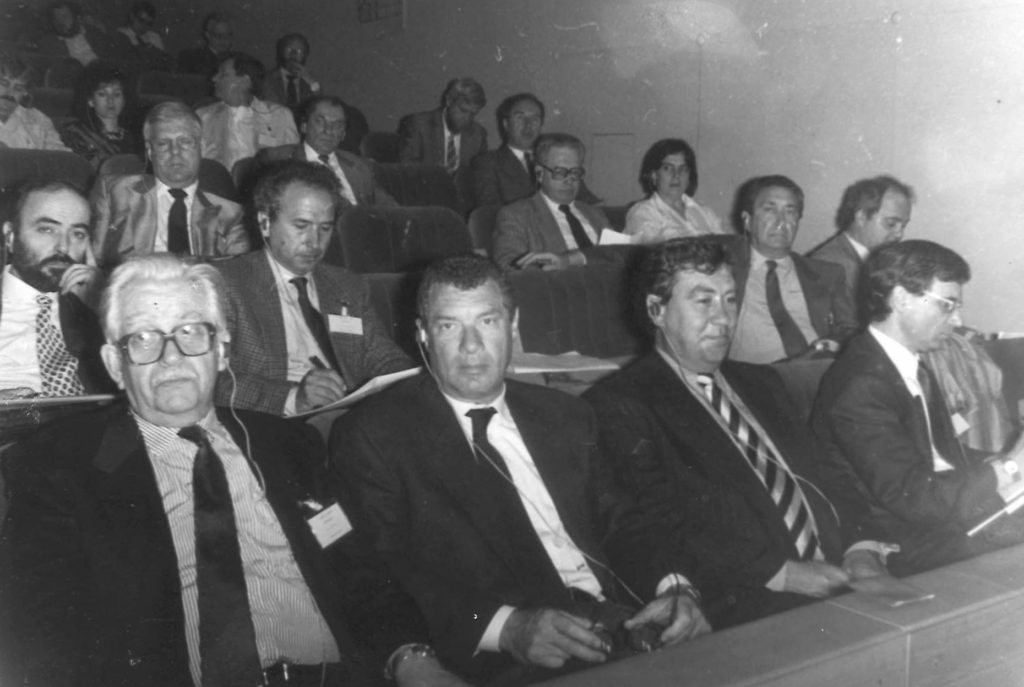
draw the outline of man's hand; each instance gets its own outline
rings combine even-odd
[[[395,670],[395,679],[398,687],[471,687],[471,685],[452,673],[446,670],[436,658],[421,656],[412,656],[400,662]]]
[[[828,563],[820,561],[802,561],[788,560],[786,564],[785,582],[784,591],[796,593],[819,598],[825,598],[838,589],[848,584],[851,577],[842,569]]]
[[[300,382],[296,398],[296,411],[301,414],[322,406],[332,403],[343,398],[346,392],[346,387],[343,380],[336,371],[329,369],[311,369]]]
[[[851,580],[858,580],[878,576],[887,573],[887,569],[880,556],[877,552],[865,549],[860,549],[849,552],[844,556],[843,569],[848,575]]]
[[[519,269],[526,269],[557,270],[564,269],[570,265],[570,261],[567,255],[563,255],[549,252],[532,252],[524,255],[514,262],[514,266]]]
[[[654,599],[623,624],[627,630],[653,623],[665,628],[659,638],[662,644],[667,645],[691,639],[711,632],[711,626],[705,618],[696,600],[684,591],[673,588]]]
[[[607,653],[611,650],[598,635],[591,630],[592,622],[562,611],[550,609],[533,610],[515,610],[504,624],[499,639],[499,648],[521,662],[559,669],[570,657],[593,663],[605,662]]]
[[[98,285],[101,277],[91,246],[87,244],[84,264],[74,264],[65,271],[61,278],[59,286],[61,294],[71,293],[75,295],[85,304],[94,309],[96,308],[99,291]]]

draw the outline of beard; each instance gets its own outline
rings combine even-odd
[[[12,271],[24,282],[38,291],[46,293],[59,291],[62,276],[75,262],[67,254],[60,253],[50,256],[37,263],[31,262],[24,257],[24,249],[18,250],[19,246],[16,241],[11,262]]]

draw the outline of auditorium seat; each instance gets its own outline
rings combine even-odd
[[[462,205],[455,185],[450,175],[442,167],[413,164],[375,164],[373,168],[375,181],[382,187],[402,206],[441,206],[449,208],[462,215]]]
[[[601,208],[605,214],[609,221],[611,229],[621,232],[625,229],[626,215],[630,206],[605,206]]]
[[[450,209],[441,207],[404,207],[358,206],[341,213],[325,258],[328,263],[343,266],[358,272],[403,272],[421,269],[434,260],[448,255],[471,252],[472,246],[468,231],[461,217]]]
[[[56,127],[60,123],[73,117],[73,89],[67,88],[34,87],[31,92],[31,105],[52,119]]]
[[[203,158],[200,162],[199,177],[202,189],[233,201],[237,201],[238,195],[232,176],[221,163],[215,160]],[[99,169],[100,176],[118,176],[151,172],[151,169],[143,159],[133,154],[119,154],[109,158],[102,163]]]
[[[65,58],[51,64],[46,70],[43,76],[43,86],[51,88],[66,88],[73,89],[76,83],[82,74],[83,66],[80,62],[71,58]]]
[[[182,74],[150,70],[142,73],[139,77],[137,87],[137,93],[141,100],[149,101],[158,96],[161,100],[172,99],[179,99],[193,106],[198,101],[211,93],[212,87],[210,80],[203,75]]]
[[[397,134],[392,132],[378,132],[370,131],[363,138],[360,144],[360,153],[363,158],[379,163],[398,163],[398,149],[399,139]]]
[[[0,147],[0,192],[9,193],[24,181],[31,179],[53,179],[67,182],[87,192],[94,176],[94,169],[85,159],[71,152],[4,148]]]
[[[496,222],[496,216],[502,205],[485,205],[476,208],[470,214],[468,220],[468,227],[474,249],[483,255],[490,256],[492,251],[493,243],[493,235]]]
[[[98,170],[99,176],[119,176],[144,173],[146,166],[146,162],[140,156],[130,153],[112,155],[105,159],[100,165]]]

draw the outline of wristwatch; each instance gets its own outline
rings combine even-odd
[[[415,643],[401,646],[393,652],[386,663],[384,670],[384,678],[389,681],[395,681],[396,677],[396,672],[399,665],[406,660],[413,657],[428,658],[436,658],[436,653],[430,645],[421,643]]]
[[[1004,460],[1002,463],[1003,468],[1008,476],[1010,477],[1012,482],[1017,482],[1024,478],[1016,461],[1014,460]]]

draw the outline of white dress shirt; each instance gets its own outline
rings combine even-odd
[[[301,664],[316,664],[341,660],[338,647],[294,558],[290,545],[262,487],[241,450],[212,412],[198,423],[206,431],[212,447],[222,462],[233,504],[248,598],[259,656],[264,667],[283,661]],[[167,516],[178,564],[190,669],[195,686],[201,685],[199,645],[199,619],[192,476],[197,445],[176,435],[179,428],[156,426],[134,415],[142,434]]]
[[[574,238],[566,216],[559,208],[560,204],[554,201],[542,192],[541,194],[553,215],[560,232],[569,250],[579,250],[579,246]],[[598,231],[592,226],[584,214],[580,212],[574,201],[568,204],[572,212],[579,220],[584,230],[594,245],[598,245],[599,237]]]
[[[155,235],[153,253],[166,252],[168,248],[168,217],[174,198],[170,192],[170,187],[165,184],[157,178],[156,183],[157,211],[157,231]],[[182,189],[187,193],[185,200],[188,235],[190,253],[195,254],[197,247],[192,245],[192,212],[198,185],[197,181]]]
[[[45,150],[54,150],[69,151],[62,141],[50,118],[40,111],[34,108],[26,108],[18,105],[7,120],[0,123],[0,143],[10,148]]]
[[[443,162],[442,166],[448,168],[447,154],[449,141],[454,138],[455,156],[455,161],[451,169],[456,170],[459,168],[461,157],[461,133],[454,133],[450,131],[447,124],[442,116],[444,136],[443,146],[442,150]]]
[[[334,172],[340,183],[342,188],[342,196],[353,205],[358,205],[356,196],[351,185],[346,177],[335,152],[328,154],[328,161],[327,166]],[[304,149],[307,160],[323,163],[319,155],[308,143],[303,142]]]
[[[2,303],[0,307],[0,390],[27,387],[39,393],[42,388],[42,378],[38,359],[36,318],[40,308],[36,299],[41,293],[11,272],[11,265],[3,269]],[[57,293],[47,293],[52,301],[51,320],[60,331],[59,302]]]
[[[750,267],[734,336],[729,354],[730,359],[751,363],[766,364],[788,357],[780,335],[768,308],[766,291],[767,259],[751,247]],[[788,256],[776,260],[776,267],[783,304],[809,344],[818,339],[818,335],[812,324],[805,297],[792,258]]]
[[[293,274],[278,262],[269,251],[265,250],[275,282],[284,323],[287,354],[287,380],[295,384],[290,390],[286,398],[283,415],[287,417],[297,414],[296,403],[299,383],[311,369],[315,369],[315,365],[310,360],[314,357],[325,363],[328,359],[314,338],[303,316],[298,299],[298,287],[289,280],[302,275]],[[306,275],[308,296],[313,307],[321,311],[313,274]]]

